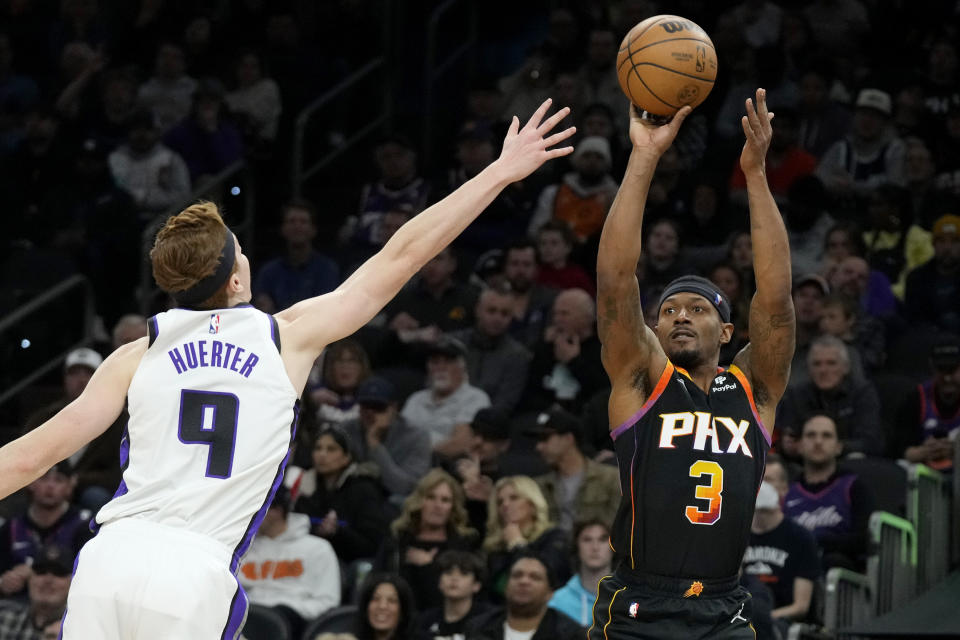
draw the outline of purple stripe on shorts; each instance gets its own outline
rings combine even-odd
[[[242,587],[238,581],[237,590],[232,600],[228,617],[224,630],[221,636],[221,640],[236,640],[239,636],[242,630],[246,620],[248,608],[248,600]]]

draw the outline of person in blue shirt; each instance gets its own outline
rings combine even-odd
[[[590,626],[592,620],[592,608],[597,596],[597,584],[602,577],[610,575],[613,556],[613,552],[609,544],[610,529],[607,523],[599,519],[591,519],[575,524],[573,537],[577,571],[563,587],[554,592],[548,606],[568,615],[584,627]]]
[[[280,232],[286,246],[284,255],[267,262],[259,272],[254,288],[254,305],[265,313],[274,313],[285,309],[302,300],[324,294],[334,290],[340,283],[340,269],[334,261],[316,251],[312,244],[317,233],[314,205],[304,200],[294,200],[283,206],[283,217]]]

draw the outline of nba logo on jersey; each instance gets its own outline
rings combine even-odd
[[[628,613],[631,618],[636,618],[638,613],[639,607],[639,602],[632,602],[629,606]]]
[[[216,334],[219,332],[220,324],[220,314],[211,314],[210,318],[209,329],[209,334]]]

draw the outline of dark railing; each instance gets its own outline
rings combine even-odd
[[[95,313],[92,288],[87,278],[81,275],[74,275],[38,295],[0,319],[0,342],[7,344],[12,340],[7,337],[34,314],[63,301],[66,296],[79,290],[82,297],[82,329],[77,339],[49,354],[44,361],[29,371],[22,372],[14,383],[0,392],[0,406],[4,403],[48,373],[59,367],[67,353],[76,348],[91,343]],[[43,345],[30,345],[26,339],[21,339],[22,348],[41,348]],[[49,322],[49,318],[40,318],[41,322]],[[49,316],[57,316],[56,311]],[[11,339],[16,341],[17,336]]]

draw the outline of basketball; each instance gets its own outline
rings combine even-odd
[[[715,48],[708,34],[692,21],[673,15],[657,15],[644,20],[632,28],[623,40],[617,56],[617,70],[620,87],[630,101],[640,109],[657,116],[670,117],[686,104],[695,107],[702,103],[713,87],[717,72],[717,60]]]

